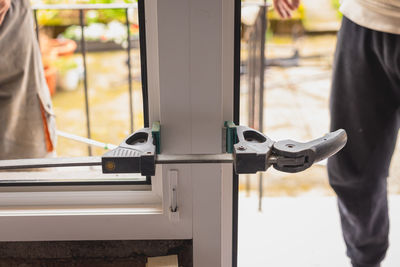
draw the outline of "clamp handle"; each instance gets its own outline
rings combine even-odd
[[[344,147],[347,141],[347,135],[344,129],[340,129],[336,131],[329,133],[322,137],[306,143],[302,143],[291,140],[284,140],[273,143],[272,153],[276,158],[272,163],[274,168],[280,171],[293,173],[302,171],[308,168],[313,164],[334,155]]]

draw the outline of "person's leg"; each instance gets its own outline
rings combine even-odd
[[[388,171],[395,144],[398,131],[398,94],[379,52],[374,45],[382,42],[378,40],[383,34],[358,26],[344,17],[342,27],[339,33],[334,65],[331,99],[331,129],[345,128],[348,135],[348,142],[344,149],[328,161],[328,171],[330,183],[337,195],[344,239],[347,247],[347,253],[352,261],[353,266],[362,267],[377,267],[385,256],[388,245],[389,222],[387,200],[387,181]]]

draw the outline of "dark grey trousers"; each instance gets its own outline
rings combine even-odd
[[[399,127],[400,87],[400,35],[378,32],[358,25],[344,17],[342,26],[339,32],[334,64],[333,79],[331,98],[331,129],[345,128],[348,135],[348,143],[344,149],[328,161],[328,169],[330,184],[337,194],[343,234],[347,249],[347,254],[355,267],[378,267],[385,256],[388,244],[389,223],[387,197],[387,179],[389,166],[395,145]]]

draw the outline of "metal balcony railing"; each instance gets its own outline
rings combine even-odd
[[[246,3],[249,5],[255,5],[259,6],[259,10],[253,25],[250,27],[247,41],[248,55],[247,62],[243,65],[247,65],[245,76],[246,74],[245,82],[247,83],[248,93],[248,123],[249,127],[256,129],[262,132],[264,131],[264,115],[263,117],[264,109],[264,100],[265,78],[265,70],[266,66],[265,61],[267,24],[267,11],[269,6],[264,0],[264,3]],[[260,212],[262,209],[263,185],[263,173],[258,173],[259,208]],[[246,175],[246,188],[247,194],[250,194],[250,177]]]
[[[134,117],[132,93],[131,47],[130,23],[128,13],[128,9],[139,9],[139,35],[140,49],[141,71],[142,83],[143,105],[144,125],[148,124],[147,87],[146,58],[145,36],[144,21],[144,5],[143,0],[139,0],[139,3],[102,4],[41,4],[32,6],[36,28],[36,34],[39,43],[39,36],[38,11],[41,10],[75,10],[79,12],[79,20],[81,31],[81,37],[80,44],[84,70],[83,75],[84,96],[85,102],[85,109],[87,138],[91,140],[91,127],[90,114],[89,97],[87,75],[87,52],[85,36],[85,11],[88,10],[121,9],[125,10],[125,22],[127,30],[127,45],[126,49],[127,55],[128,80],[129,96],[130,124],[130,131],[133,132],[134,128]],[[90,144],[88,147],[88,153],[91,157],[92,151]]]

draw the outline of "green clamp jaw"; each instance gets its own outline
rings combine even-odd
[[[153,143],[156,147],[156,154],[160,154],[161,152],[161,127],[160,122],[154,122],[152,126],[152,131],[151,129],[153,139]]]
[[[226,130],[226,152],[232,154],[234,150],[234,145],[238,142],[237,133],[237,126],[231,121],[225,121],[224,126]]]

